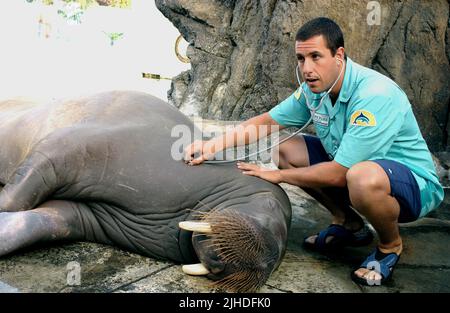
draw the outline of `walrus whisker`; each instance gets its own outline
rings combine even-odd
[[[230,289],[239,292],[250,292],[255,291],[261,287],[264,283],[268,275],[260,270],[254,271],[240,272],[229,275],[223,279],[215,283],[222,288]]]
[[[198,237],[205,236],[205,234],[199,233],[195,234],[193,234],[192,237],[194,238]]]
[[[227,257],[223,258],[228,262],[231,263],[235,263],[236,265],[239,261],[239,257],[238,256],[235,256],[231,257]]]
[[[203,214],[205,215],[210,214],[208,213],[212,211],[215,209],[210,207],[209,206],[200,200],[198,200],[198,204],[199,203],[208,209],[209,209],[209,212],[207,211],[208,212],[197,211],[199,210],[195,211],[199,214]]]
[[[220,250],[222,249],[224,245],[222,244],[212,243],[206,247],[211,248],[215,250]]]
[[[239,271],[229,275],[226,277],[214,283],[218,286],[222,288],[229,289],[233,290],[237,292],[243,292],[254,291],[258,289],[261,285],[263,284],[259,283],[255,285],[251,282],[257,281],[261,282],[261,279],[257,273],[243,272]]]
[[[197,212],[200,218],[198,225],[209,225],[210,233],[198,233],[193,235],[193,237],[204,236],[206,245],[202,246],[207,249],[212,249],[221,260],[234,272],[215,282],[214,286],[240,292],[254,291],[261,287],[272,272],[267,264],[273,263],[278,257],[277,252],[271,252],[266,243],[262,238],[263,231],[244,213],[234,211],[228,208],[222,209],[215,208],[207,212]]]
[[[223,252],[221,252],[217,255],[220,257],[224,260],[229,262],[231,258],[237,256],[235,253]]]
[[[245,290],[250,289],[250,285],[249,280],[241,280],[241,282],[237,285],[239,286],[239,290]],[[251,275],[248,277],[251,278]]]

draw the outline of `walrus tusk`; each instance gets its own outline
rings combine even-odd
[[[182,269],[185,274],[198,276],[202,275],[206,275],[209,274],[209,271],[203,264],[199,263],[197,264],[184,265],[183,264]]]
[[[205,222],[191,221],[182,221],[184,222],[179,222],[179,227],[182,229],[190,231],[194,231],[204,233],[212,233],[212,231],[210,223]]]

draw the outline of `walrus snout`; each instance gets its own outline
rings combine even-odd
[[[279,238],[258,219],[248,214],[229,209],[211,211],[205,214],[200,221],[192,222],[180,222],[180,228],[193,231],[192,242],[194,249],[201,264],[183,266],[184,273],[194,275],[205,275],[216,282],[219,287],[239,292],[250,292],[255,291],[262,287],[281,260],[283,244],[279,243]]]

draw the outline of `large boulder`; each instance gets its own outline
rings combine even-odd
[[[344,33],[348,55],[357,62],[373,68],[394,79],[408,94],[424,136],[433,151],[448,149],[450,91],[449,2],[445,0],[422,1],[418,0],[398,1],[385,0],[375,1],[345,0],[288,1],[266,0],[212,0],[208,1],[176,0],[156,0],[157,7],[179,30],[189,44],[187,54],[191,61],[191,70],[175,77],[168,95],[170,101],[183,111],[206,118],[230,120],[243,120],[266,111],[287,97],[297,87],[294,70],[296,63],[294,48],[295,35],[298,28],[307,21],[318,16],[326,16],[335,20],[341,27]],[[381,12],[378,24],[376,18],[376,8],[370,5],[380,3]]]

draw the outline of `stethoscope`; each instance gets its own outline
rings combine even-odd
[[[344,63],[342,59],[336,58],[337,62],[342,64],[339,74],[332,85],[327,91],[321,98],[319,104],[315,107],[311,106],[308,98],[304,89],[305,82],[301,82],[299,74],[299,65],[297,64],[295,71],[297,80],[300,86],[300,94],[298,97],[299,101],[303,93],[307,107],[311,114],[309,119],[301,128],[282,140],[274,144],[269,147],[239,158],[230,160],[209,160],[202,162],[207,164],[230,163],[245,160],[245,159],[269,150],[275,147],[288,140],[296,135],[300,133],[311,123],[316,112],[322,107],[323,101],[329,94],[338,82],[343,74],[344,67]]]

